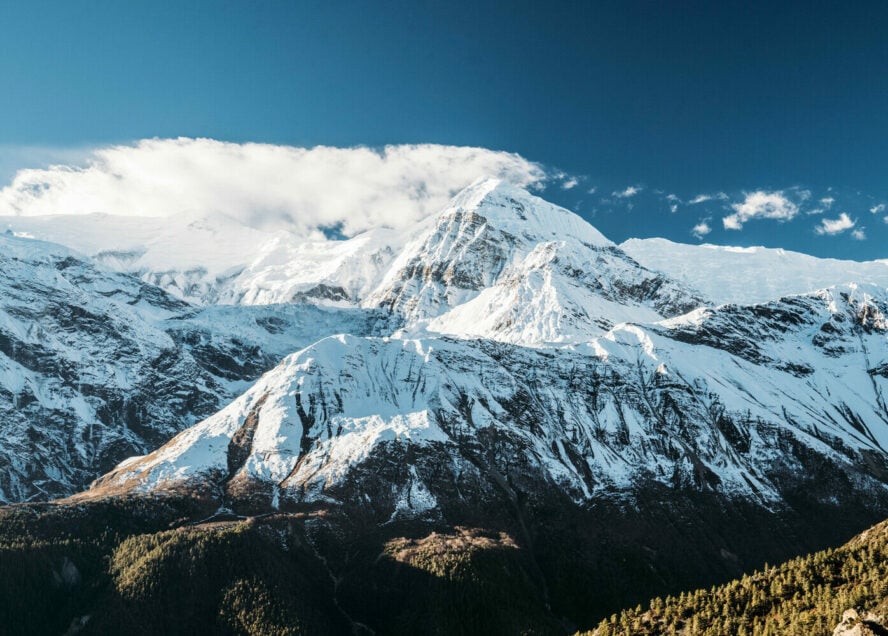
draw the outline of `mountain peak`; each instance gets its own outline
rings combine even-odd
[[[594,246],[612,246],[612,242],[577,214],[534,195],[520,187],[497,178],[485,178],[476,181],[457,194],[439,216],[441,219],[470,212],[486,219],[488,223],[496,229],[535,242],[547,240],[564,240],[570,237]]]

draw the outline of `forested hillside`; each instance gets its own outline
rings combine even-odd
[[[724,585],[652,600],[647,608],[640,606],[608,617],[591,634],[596,636],[680,634],[690,636],[723,636],[731,633],[740,636],[808,636],[831,634],[847,610],[854,609],[858,615],[848,614],[846,627],[851,628],[857,623],[863,624],[857,634],[888,634],[885,618],[888,614],[888,522],[884,522],[866,531],[838,549],[830,549],[794,559],[779,566],[770,566]]]

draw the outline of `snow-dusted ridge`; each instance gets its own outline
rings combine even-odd
[[[306,298],[316,298],[319,304],[354,305],[378,282],[378,278],[404,239],[396,232],[383,229],[366,232],[345,241],[307,240],[282,230],[265,231],[247,226],[224,215],[194,213],[170,218],[149,218],[96,214],[92,215],[27,217],[0,217],[0,229],[67,245],[108,269],[134,275],[178,298],[197,305],[218,304],[258,305],[298,302]]]

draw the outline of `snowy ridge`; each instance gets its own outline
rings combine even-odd
[[[789,295],[805,293],[832,286],[851,283],[874,284],[884,288],[888,287],[888,259],[865,262],[820,258],[786,250],[760,247],[741,248],[712,245],[691,245],[675,243],[661,238],[626,240],[620,247],[629,255],[645,267],[662,272],[696,290],[717,304],[731,303],[746,304],[765,302]]]
[[[230,282],[220,294],[219,302],[227,304],[261,305],[303,301],[335,306],[356,306],[374,287],[394,256],[394,248],[402,239],[395,231],[379,229],[366,232],[345,241],[297,242],[288,237],[278,236],[261,248],[259,255]]]
[[[353,305],[377,283],[379,277],[403,239],[395,232],[383,230],[367,232],[346,241],[306,240],[284,231],[265,231],[252,228],[223,215],[194,213],[170,218],[151,218],[103,215],[26,217],[1,217],[0,227],[20,235],[64,244],[91,258],[106,269],[134,275],[176,297],[194,304],[278,304],[307,300],[316,304]]]

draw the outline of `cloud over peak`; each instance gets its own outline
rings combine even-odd
[[[323,147],[307,148],[253,143],[239,144],[206,139],[146,139],[133,145],[120,145],[97,149],[90,153],[84,166],[55,166],[45,169],[20,170],[9,185],[0,190],[0,215],[106,214],[132,216],[165,217],[181,214],[225,214],[250,226],[264,229],[283,228],[305,235],[315,234],[318,227],[339,227],[348,236],[378,226],[405,227],[444,206],[451,196],[480,177],[498,177],[521,186],[540,184],[548,177],[543,167],[516,154],[485,149],[428,144],[387,146],[381,149]]]

